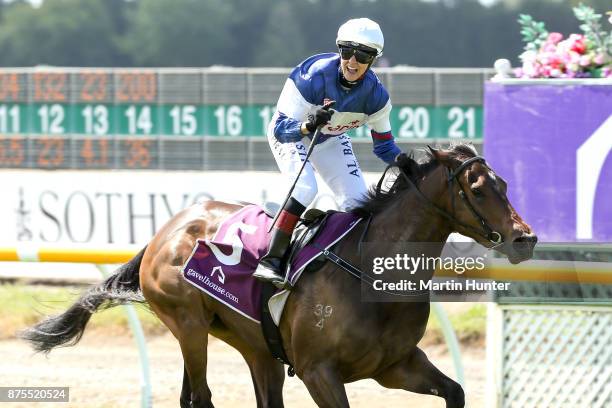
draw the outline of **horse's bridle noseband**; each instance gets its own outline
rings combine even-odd
[[[465,229],[472,231],[475,234],[482,237],[494,245],[490,249],[496,248],[504,243],[502,235],[498,232],[492,229],[486,221],[474,207],[468,199],[463,187],[457,179],[460,190],[459,195],[467,207],[483,227],[484,232],[464,223],[460,221],[454,216],[455,210],[455,202],[453,192],[453,184],[458,176],[473,163],[478,162],[487,165],[483,156],[476,156],[466,160],[459,165],[456,169],[452,170],[446,166],[448,176],[447,178],[449,191],[451,194],[452,215],[436,205],[424,195],[405,173],[403,169],[399,166],[400,173],[407,182],[428,205],[437,212],[449,220]]]
[[[474,207],[468,199],[464,189],[460,182],[457,179],[457,183],[460,189],[459,195],[467,207],[484,228],[485,234],[478,232],[478,235],[482,236],[494,244],[494,248],[504,243],[500,233],[492,229],[486,221]],[[454,195],[452,195],[454,182],[459,175],[474,162],[479,162],[485,165],[487,165],[483,156],[476,156],[462,162],[453,172],[447,167],[449,190],[451,194],[452,207],[453,215],[455,212]],[[453,216],[452,216],[456,223],[457,223],[463,227],[471,227],[462,223]]]

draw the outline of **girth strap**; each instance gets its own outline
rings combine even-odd
[[[264,338],[269,350],[274,358],[287,365],[288,365],[287,373],[289,377],[293,377],[295,373],[294,369],[285,352],[282,342],[282,338],[279,327],[273,321],[268,305],[269,300],[276,291],[276,287],[271,283],[266,282],[262,284],[261,298],[262,306],[262,311],[261,326]]]

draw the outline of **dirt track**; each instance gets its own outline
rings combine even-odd
[[[0,341],[0,386],[69,386],[71,403],[67,404],[39,403],[35,407],[136,407],[140,406],[140,368],[135,343],[129,336],[113,337],[94,332],[86,334],[77,347],[57,349],[47,357],[33,354],[25,343],[14,340]],[[237,352],[216,339],[210,339],[208,374],[214,402],[219,408],[256,407],[248,368]],[[148,352],[150,357],[154,407],[177,407],[182,375],[182,362],[177,342],[169,334],[151,339],[148,343]],[[396,390],[386,390],[373,381],[362,381],[346,385],[351,407],[377,408],[382,407],[417,407],[424,408],[445,407],[444,400],[435,397],[418,395]],[[484,349],[464,350],[464,362],[468,386],[467,393],[470,408],[484,407],[485,360]],[[315,407],[302,382],[296,377],[286,379],[284,395],[286,406],[292,408]],[[453,377],[454,372],[450,356],[446,354],[444,346],[435,346],[425,349],[429,356],[441,370]],[[1,403],[2,407],[29,407],[33,404]]]

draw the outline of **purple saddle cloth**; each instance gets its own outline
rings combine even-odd
[[[256,205],[249,205],[234,213],[224,220],[211,240],[198,240],[189,258],[182,269],[183,276],[190,283],[242,315],[258,323],[261,321],[261,296],[262,284],[251,276],[257,266],[259,260],[267,251],[270,238],[268,231],[272,219],[264,213],[263,209]],[[320,248],[328,249],[355,227],[361,219],[353,213],[340,213],[332,214],[313,242],[304,247],[292,260],[289,279],[294,286],[305,267],[321,253]]]

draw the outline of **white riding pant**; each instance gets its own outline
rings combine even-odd
[[[315,170],[332,191],[337,205],[343,211],[355,206],[364,198],[368,190],[356,157],[353,152],[349,135],[343,134],[338,136],[330,138],[322,143],[316,145],[292,193],[292,197],[307,207],[313,202],[318,192],[317,182],[315,175]],[[302,141],[291,143],[281,143],[268,131],[268,141],[280,171],[292,184],[307,154],[308,148]]]

